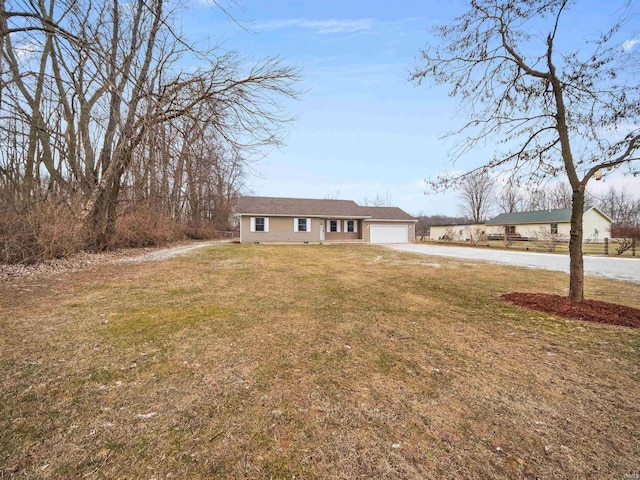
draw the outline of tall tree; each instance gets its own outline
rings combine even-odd
[[[251,64],[234,52],[196,50],[191,39],[177,33],[176,18],[184,3],[167,0],[143,0],[100,2],[85,0],[0,0],[0,131],[5,139],[21,137],[23,141],[0,143],[0,188],[8,187],[27,206],[43,192],[56,192],[66,201],[81,203],[81,218],[88,246],[99,250],[110,246],[119,208],[146,199],[156,209],[163,205],[172,217],[225,219],[248,157],[264,146],[279,143],[281,128],[289,119],[277,99],[296,97],[297,71],[270,57]],[[212,215],[211,208],[220,209],[219,215]]]
[[[559,182],[555,184],[549,184],[527,191],[524,200],[524,208],[529,211],[553,209],[560,209],[571,208],[572,202],[572,190],[566,182]]]
[[[614,226],[640,227],[640,196],[633,195],[624,189],[618,189],[611,187],[598,201],[598,207],[607,215],[612,219]]]
[[[500,191],[497,197],[497,202],[503,213],[512,213],[522,211],[525,207],[525,196],[518,186],[512,183],[506,183]]]
[[[466,176],[459,182],[459,195],[462,202],[461,206],[463,213],[475,223],[481,223],[487,220],[491,211],[495,200],[494,195],[495,188],[494,180],[484,171],[478,171]]]
[[[622,17],[596,39],[589,34],[582,46],[575,47],[575,38],[566,43],[563,33],[573,29],[569,0],[472,0],[468,11],[448,25],[434,27],[433,32],[437,41],[422,51],[422,63],[410,77],[419,84],[427,81],[451,86],[450,94],[467,106],[469,119],[458,131],[466,152],[491,140],[502,146],[491,159],[474,170],[510,170],[514,177],[524,177],[535,183],[563,174],[571,186],[572,207],[570,241],[570,278],[569,297],[575,301],[584,300],[584,275],[582,251],[582,220],[587,182],[600,170],[613,170],[625,164],[636,173],[640,139],[640,92],[636,74],[638,56],[631,43],[622,44],[625,20],[635,15],[636,3],[626,1],[620,6],[607,3],[613,15],[622,11]],[[468,176],[468,172],[459,176],[436,179],[434,185],[446,188]]]

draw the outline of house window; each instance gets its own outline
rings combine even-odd
[[[357,221],[355,220],[344,220],[344,231],[347,232],[356,233],[358,230]]]
[[[506,234],[514,234],[516,233],[516,229],[515,225],[509,225],[505,227],[506,229]]]
[[[250,232],[269,232],[269,217],[250,217]]]
[[[336,220],[330,220],[329,225],[329,231],[332,232],[338,232],[338,221]]]
[[[310,227],[311,227],[309,218],[294,218],[294,231],[297,232],[310,232]]]
[[[550,229],[551,227],[551,234],[558,234],[558,224],[556,223],[552,223]]]

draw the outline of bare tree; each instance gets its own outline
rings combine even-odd
[[[525,210],[528,211],[546,210],[551,209],[551,205],[548,193],[546,189],[535,189],[528,192],[525,201]]]
[[[265,146],[281,143],[280,130],[290,119],[277,102],[279,98],[296,97],[297,71],[272,57],[251,64],[236,52],[196,51],[189,39],[179,34],[173,23],[182,4],[158,0],[95,2],[84,0],[15,0],[8,11],[0,0],[0,131],[9,142],[0,144],[0,186],[19,198],[28,211],[28,205],[43,196],[55,194],[67,202],[76,201],[82,205],[79,221],[84,225],[86,245],[99,250],[110,246],[120,209],[135,209],[143,202],[160,215],[191,221],[206,219],[219,223],[228,216],[230,205],[239,188],[248,159]],[[186,55],[198,62],[197,68],[185,68],[181,59]]]
[[[550,208],[554,209],[558,209],[571,208],[572,199],[572,195],[571,188],[569,184],[565,182],[557,182],[554,187],[549,190]]]
[[[379,193],[371,199],[364,197],[361,203],[365,206],[384,207],[390,207],[392,202],[390,192],[387,192],[383,195]]]
[[[458,185],[460,199],[462,200],[461,208],[464,214],[471,219],[473,223],[481,223],[487,220],[494,203],[494,196],[495,184],[493,179],[484,171],[477,171],[461,180]]]
[[[332,192],[326,195],[325,195],[324,199],[332,200],[336,200],[340,198],[340,190],[336,190],[335,192]]]
[[[571,208],[572,194],[569,185],[565,182],[558,182],[554,184],[547,184],[543,187],[530,190],[525,194],[524,201],[524,208],[528,211],[558,209]]]
[[[580,303],[584,298],[584,273],[582,251],[583,228],[582,224],[586,184],[597,172],[615,169],[625,164],[633,171],[640,147],[640,92],[635,75],[638,62],[634,49],[623,50],[619,34],[626,19],[636,15],[634,3],[624,2],[621,7],[612,4],[612,13],[622,12],[623,17],[595,40],[591,38],[574,50],[561,52],[560,33],[572,22],[569,0],[474,0],[466,13],[450,24],[433,28],[438,43],[422,51],[422,64],[411,76],[411,80],[421,83],[427,80],[451,86],[451,95],[457,97],[467,108],[469,121],[454,133],[463,137],[459,154],[463,154],[490,140],[502,145],[493,158],[472,171],[509,170],[513,176],[538,184],[563,173],[571,186],[572,202],[570,245],[570,275],[569,298]],[[467,173],[458,176],[436,179],[432,184],[446,189],[471,174]]]
[[[598,201],[598,206],[605,214],[611,218],[614,226],[640,227],[640,197],[635,197],[625,189],[618,189],[611,187]]]
[[[512,183],[507,183],[501,190],[497,197],[497,203],[503,213],[512,213],[521,211],[525,209],[525,196],[520,187]]]
[[[612,219],[611,233],[611,237],[616,245],[615,252],[619,255],[630,249],[635,249],[640,243],[640,197],[635,197],[626,190],[611,187],[598,202],[598,207],[607,215]]]

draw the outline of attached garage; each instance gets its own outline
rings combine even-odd
[[[409,225],[386,225],[372,224],[370,227],[370,244],[377,244],[400,243],[409,243]]]

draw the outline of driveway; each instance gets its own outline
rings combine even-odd
[[[477,248],[444,246],[425,244],[391,244],[386,246],[395,250],[416,253],[426,255],[441,256],[506,264],[532,268],[569,272],[569,256],[565,255],[483,249]],[[624,258],[585,256],[584,261],[585,274],[600,276],[640,283],[640,258]]]

